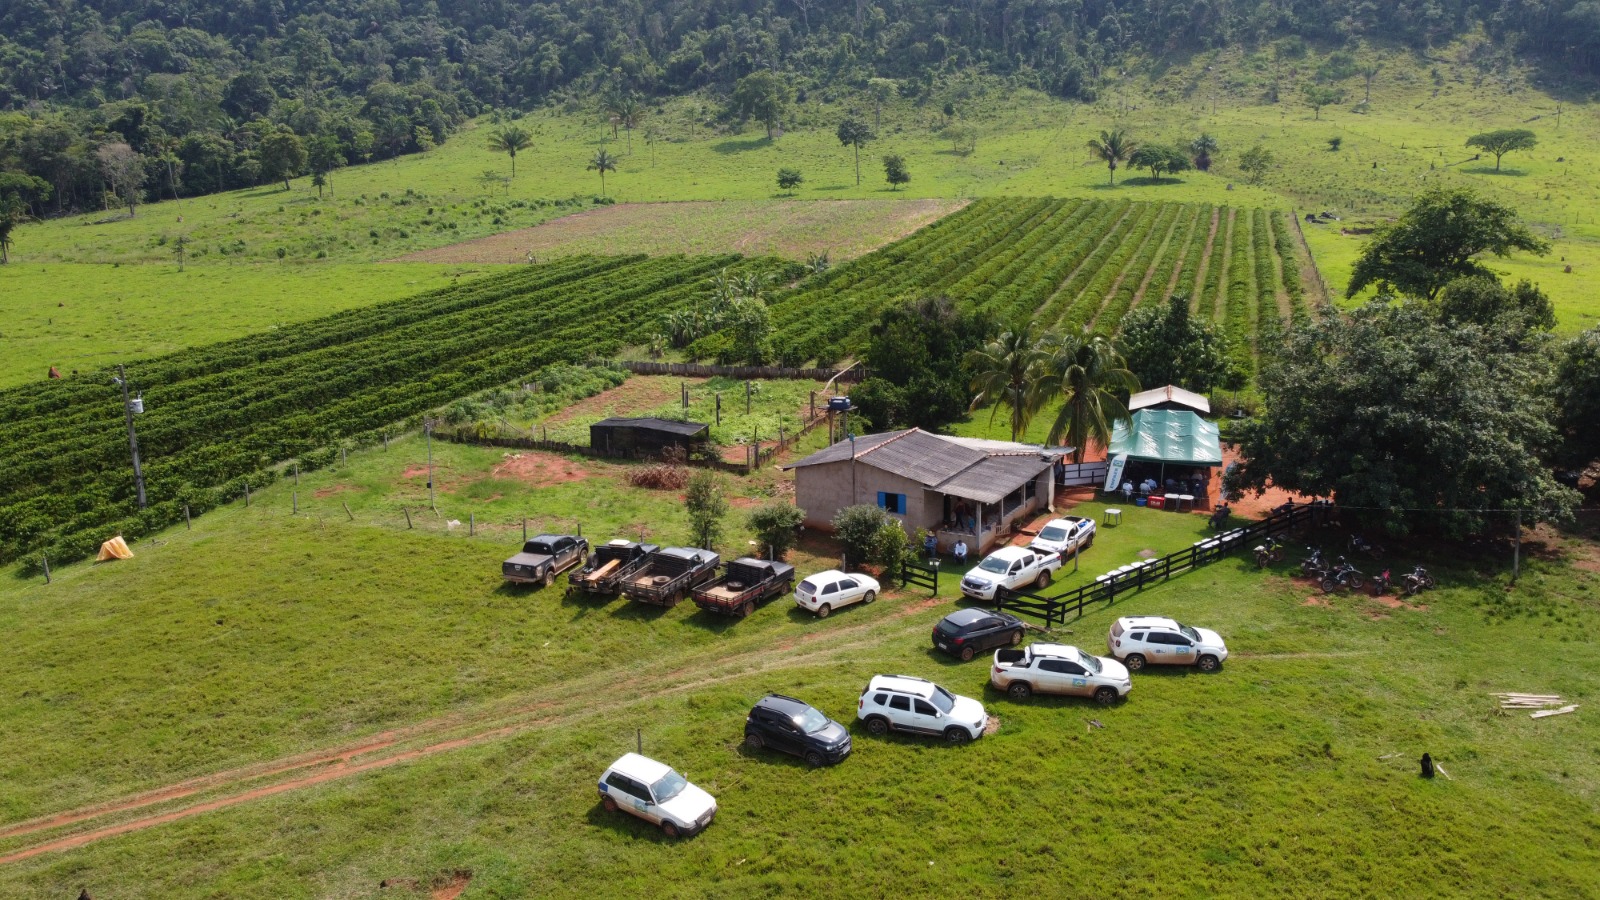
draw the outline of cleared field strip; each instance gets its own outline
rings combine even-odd
[[[540,261],[575,255],[604,254],[717,254],[735,252],[749,256],[768,255],[800,261],[815,253],[827,252],[835,262],[853,259],[906,236],[967,205],[967,200],[925,199],[918,200],[704,201],[617,204],[579,212],[535,226],[408,254],[397,261],[526,264],[530,254]]]

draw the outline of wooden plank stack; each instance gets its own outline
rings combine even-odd
[[[1506,692],[1497,692],[1490,695],[1499,698],[1500,708],[1504,710],[1536,710],[1529,715],[1535,719],[1575,712],[1579,704],[1567,704],[1559,695]]]

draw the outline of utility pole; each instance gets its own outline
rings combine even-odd
[[[434,419],[425,419],[424,425],[427,447],[427,483],[430,501],[430,508],[436,512],[433,472],[431,450],[431,435],[434,425]]]
[[[117,382],[121,389],[125,418],[136,485],[138,506],[141,510],[147,508],[146,495],[138,449],[133,414],[133,405],[130,399],[123,365],[119,364]]]

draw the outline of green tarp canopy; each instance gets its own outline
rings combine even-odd
[[[1223,461],[1217,425],[1188,410],[1167,410],[1143,409],[1132,414],[1131,426],[1126,421],[1118,422],[1114,427],[1109,453],[1111,458],[1124,453],[1130,459],[1181,465],[1220,466]]]

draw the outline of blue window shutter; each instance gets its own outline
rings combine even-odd
[[[887,508],[886,503],[887,497],[886,493],[881,491],[877,493],[878,501],[877,505],[881,508]]]

